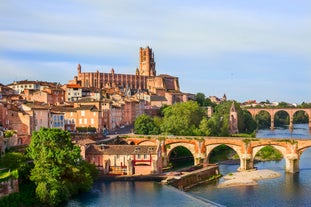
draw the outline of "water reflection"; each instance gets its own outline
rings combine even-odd
[[[303,152],[300,158],[300,169],[299,173],[293,174],[285,172],[285,160],[254,163],[258,169],[269,169],[281,173],[281,177],[273,179],[263,180],[258,181],[258,185],[254,186],[243,186],[221,189],[217,188],[217,184],[209,185],[204,185],[198,186],[190,191],[190,193],[197,194],[224,205],[232,207],[239,206],[284,206],[288,207],[305,206],[311,206],[311,200],[309,199],[311,192],[311,149],[309,148]],[[269,130],[260,130],[257,137],[266,138],[278,137],[279,138],[287,138],[290,133],[289,128],[285,129],[276,129],[273,131]],[[293,138],[304,138],[308,139],[311,138],[307,124],[303,125],[294,125],[294,129],[292,135]],[[224,166],[225,165],[219,167],[222,174],[227,174],[231,172],[235,172],[238,166],[230,165]]]
[[[256,137],[261,138],[300,138],[304,139],[304,138],[308,139],[311,138],[311,130],[308,125],[309,124],[295,124],[293,129],[291,130],[287,127],[280,127],[273,129],[275,130],[263,129],[257,131]]]

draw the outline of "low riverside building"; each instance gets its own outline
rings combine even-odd
[[[162,173],[162,167],[161,146],[145,146],[123,145],[85,145],[81,147],[81,152],[85,151],[85,159],[90,163],[94,164],[103,174],[110,175],[145,175],[158,174]]]

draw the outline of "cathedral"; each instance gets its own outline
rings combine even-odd
[[[147,47],[145,48],[140,48],[139,53],[139,68],[136,69],[135,74],[121,74],[115,73],[114,68],[111,69],[110,73],[105,73],[97,71],[95,72],[82,72],[81,64],[78,64],[77,70],[77,74],[72,81],[69,81],[69,84],[76,84],[82,87],[91,88],[103,89],[119,87],[117,88],[128,88],[143,91],[147,91],[151,94],[153,94],[166,97],[169,105],[170,105],[176,102],[180,102],[187,101],[188,99],[187,95],[181,92],[179,86],[179,82],[178,77],[174,77],[166,74],[156,75],[156,64],[154,60],[154,54],[151,48]]]

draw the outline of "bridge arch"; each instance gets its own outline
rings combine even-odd
[[[297,149],[297,153],[300,157],[304,152],[305,151],[309,149],[311,149],[311,145],[306,145],[304,146],[303,146]]]
[[[207,163],[209,163],[210,155],[213,150],[217,147],[221,145],[225,145],[229,147],[235,151],[238,155],[241,160],[242,155],[241,151],[241,147],[237,145],[229,144],[209,144],[211,145],[206,145],[205,149],[206,154],[205,161]]]
[[[305,117],[306,117],[307,120],[306,121],[307,123],[310,122],[311,117],[310,116],[306,111],[297,109],[298,110],[294,111],[293,116],[293,122],[294,124],[294,120],[295,116],[299,116],[299,112],[303,112]]]
[[[253,117],[257,124],[257,128],[260,129],[268,127],[271,127],[271,120],[272,118],[270,113],[266,110],[263,110],[259,111],[254,115],[253,116]]]
[[[196,155],[195,148],[194,144],[190,143],[180,142],[174,142],[176,143],[172,143],[166,144],[166,149],[168,161],[171,161],[169,160],[172,152],[176,147],[183,147],[190,151],[194,159],[194,165],[199,164],[196,160]]]
[[[296,113],[298,111],[303,111],[308,115],[309,121],[309,128],[311,128],[311,108],[247,108],[246,110],[250,112],[252,114],[253,118],[261,111],[266,111],[270,114],[271,118],[271,122],[270,127],[273,131],[274,127],[274,118],[276,113],[280,111],[284,111],[288,113],[289,115],[290,120],[289,127],[291,130],[293,127],[293,119],[294,113]]]
[[[253,162],[258,152],[263,148],[267,146],[271,146],[275,148],[277,150],[282,154],[283,158],[286,158],[287,153],[287,149],[285,147],[273,144],[269,145],[265,144],[266,145],[260,145],[253,148],[252,159]]]

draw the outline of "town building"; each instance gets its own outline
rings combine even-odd
[[[87,145],[79,146],[82,148],[81,152],[85,152],[84,156],[86,161],[95,165],[102,173],[110,175],[141,175],[158,174],[162,172],[162,165],[161,146],[150,146],[144,145],[140,146],[130,145],[98,145],[90,144],[92,145]]]
[[[148,47],[144,48],[140,48],[139,55],[139,68],[137,68],[135,74],[121,74],[115,73],[115,69],[111,69],[110,73],[103,73],[98,71],[94,72],[82,72],[82,68],[80,64],[78,64],[77,71],[77,76],[67,84],[67,88],[74,86],[76,91],[81,87],[91,88],[95,88],[99,91],[102,91],[109,94],[109,91],[113,90],[114,93],[122,92],[124,96],[130,90],[136,90],[136,93],[144,92],[148,92],[150,94],[154,94],[159,96],[163,96],[166,100],[166,104],[171,105],[178,102],[184,102],[189,100],[188,95],[190,94],[182,93],[180,90],[178,77],[174,77],[166,74],[157,76],[156,72],[154,56],[152,49]],[[66,100],[73,100],[67,94]],[[72,92],[67,91],[66,93],[72,94]]]
[[[65,97],[65,92],[62,88],[58,87],[47,87],[41,90],[25,89],[24,90],[21,94],[25,100],[32,102],[39,102],[48,104],[52,105],[56,105],[64,103]]]
[[[56,83],[41,81],[35,81],[23,80],[21,81],[14,81],[13,83],[6,85],[9,87],[13,89],[16,94],[21,94],[25,89],[36,90],[43,90],[44,88],[51,87],[55,87],[59,85]]]
[[[6,100],[6,97],[10,95],[14,94],[14,90],[11,88],[0,83],[0,102]]]

